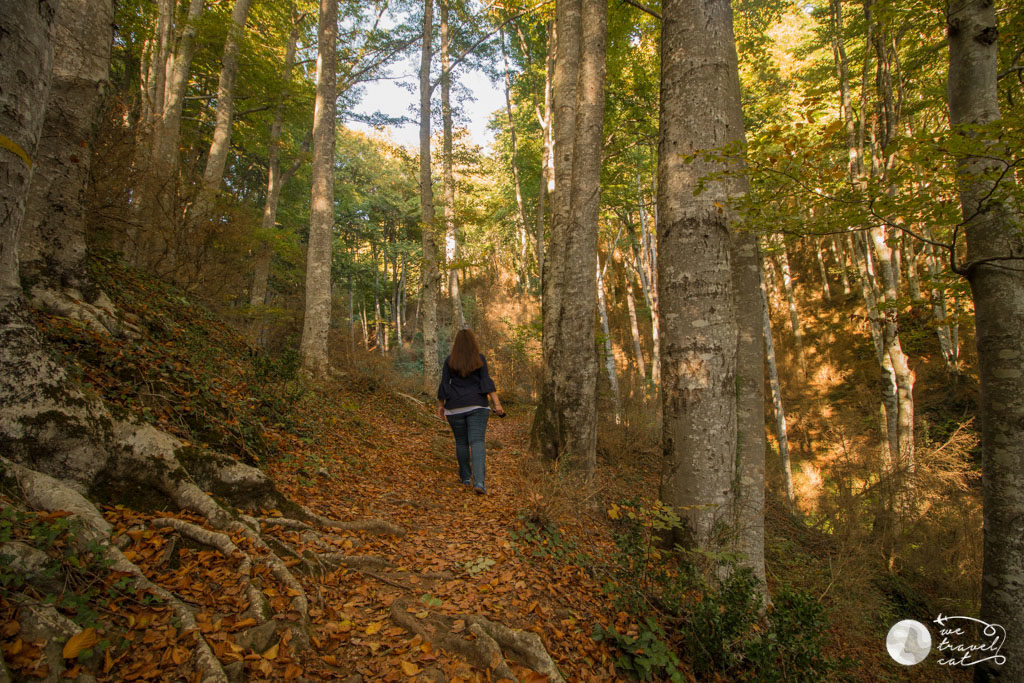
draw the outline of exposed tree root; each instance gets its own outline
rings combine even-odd
[[[344,522],[330,519],[307,510],[308,517],[321,527],[350,531],[367,531],[373,533],[400,536],[405,535],[406,529],[382,519],[370,519],[356,520]]]
[[[434,613],[422,618],[409,611],[411,603],[403,597],[393,603],[391,609],[391,619],[414,635],[418,635],[435,646],[461,656],[472,665],[487,671],[493,679],[506,679],[518,681],[506,658],[513,659],[538,673],[548,676],[550,682],[564,683],[564,679],[537,634],[508,628],[479,615],[462,615],[451,617]]]
[[[266,620],[264,616],[268,611],[265,596],[253,582],[251,558],[234,544],[228,535],[211,531],[185,521],[174,518],[160,518],[151,521],[152,526],[159,528],[168,527],[173,529],[183,536],[190,538],[195,541],[215,548],[228,558],[242,558],[237,570],[244,583],[244,588],[250,606],[242,616],[250,616],[261,623]]]

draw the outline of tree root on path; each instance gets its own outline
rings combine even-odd
[[[491,678],[518,681],[508,662],[509,658],[545,676],[553,683],[564,683],[564,679],[536,633],[512,629],[479,615],[460,615],[453,617],[433,613],[423,617],[409,611],[419,612],[419,606],[411,607],[412,603],[404,598],[399,598],[391,605],[391,619],[412,634],[420,636],[434,646],[458,655],[474,666],[486,670]]]

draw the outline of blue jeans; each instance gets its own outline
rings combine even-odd
[[[472,483],[475,487],[484,489],[485,475],[485,448],[484,439],[490,411],[482,407],[479,409],[455,415],[446,416],[455,438],[456,450],[460,480],[466,484]]]

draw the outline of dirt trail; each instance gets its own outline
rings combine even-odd
[[[385,421],[373,406],[363,406],[322,445],[327,475],[309,481],[309,468],[294,464],[273,468],[283,488],[298,502],[337,520],[381,518],[403,526],[409,532],[399,537],[359,533],[352,540],[351,555],[385,557],[390,566],[342,570],[323,577],[307,577],[304,582],[314,604],[310,613],[325,639],[314,639],[315,648],[303,666],[306,678],[355,670],[367,680],[498,680],[502,672],[472,652],[455,655],[445,650],[464,646],[449,639],[444,651],[436,647],[442,636],[479,646],[472,622],[475,615],[514,629],[536,633],[567,680],[598,680],[615,678],[611,652],[590,637],[596,622],[610,623],[608,603],[595,580],[583,568],[548,556],[532,557],[535,549],[516,538],[521,513],[536,501],[538,479],[531,477],[527,445],[528,417],[520,411],[503,420],[492,416],[487,431],[487,495],[479,495],[458,481],[452,438],[446,424],[419,408],[411,412],[404,406]],[[501,649],[519,680],[546,680],[521,664],[523,658],[506,646]],[[391,611],[394,606],[426,628],[417,635],[397,624],[409,618]],[[433,646],[423,640],[432,628],[441,631]],[[363,427],[357,435],[352,432],[353,423]]]

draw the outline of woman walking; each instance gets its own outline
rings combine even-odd
[[[447,419],[454,435],[460,481],[466,485],[472,485],[477,494],[485,495],[485,452],[484,439],[490,410],[488,400],[493,400],[495,415],[505,417],[493,380],[489,376],[485,357],[481,354],[476,338],[469,329],[462,329],[456,334],[451,352],[443,364],[441,380],[437,394],[439,416]]]

